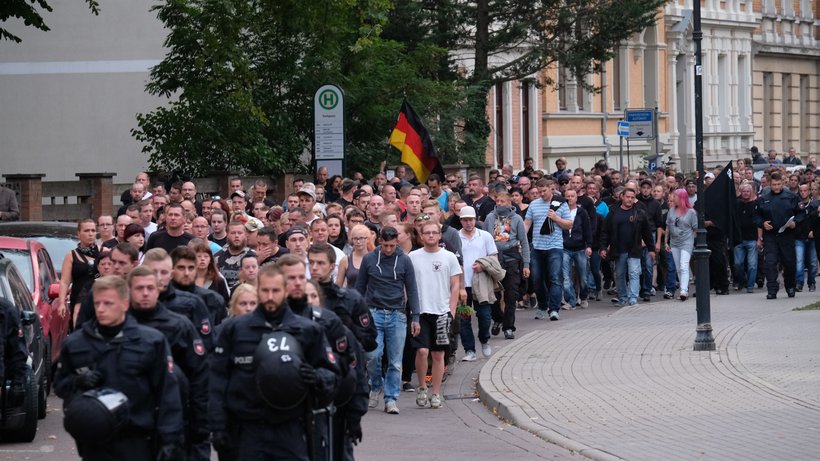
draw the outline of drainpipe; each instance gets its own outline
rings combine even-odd
[[[602,86],[601,97],[602,111],[601,134],[605,150],[604,157],[606,161],[607,165],[609,165],[610,150],[611,148],[607,138],[607,125],[608,117],[607,94],[606,87],[607,89],[606,70],[606,62],[602,67]]]

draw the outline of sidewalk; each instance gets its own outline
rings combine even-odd
[[[516,425],[554,443],[594,459],[660,460],[729,459],[818,459],[820,439],[820,311],[791,311],[819,299],[814,293],[800,293],[790,300],[782,291],[777,301],[766,301],[762,293],[712,296],[711,303],[716,352],[693,352],[696,325],[695,300],[660,302],[621,309],[607,316],[575,322],[527,334],[493,355],[481,371],[478,387],[483,402]]]

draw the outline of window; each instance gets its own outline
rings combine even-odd
[[[559,64],[558,69],[558,93],[559,111],[567,111],[567,93],[568,81],[567,74],[566,70],[563,65]]]
[[[809,89],[809,75],[800,75],[800,106],[799,110],[800,138],[800,146],[799,148],[802,153],[808,153],[810,149],[809,140],[809,132],[810,134],[809,121],[810,117],[809,112],[809,100],[810,96]]]
[[[500,168],[504,163],[504,122],[503,87],[503,83],[497,83],[494,88],[495,98],[495,121],[496,143],[496,163]]]
[[[530,108],[530,83],[525,80],[521,82],[521,111],[522,146],[521,150],[522,154],[522,167],[523,165],[523,159],[530,157],[530,148],[529,144],[530,128],[529,124]]]
[[[737,72],[738,76],[738,83],[736,86],[739,116],[741,124],[740,130],[746,131],[752,129],[746,123],[747,117],[751,116],[751,112],[749,108],[748,90],[749,84],[749,75],[746,68],[747,58],[745,55],[738,56]]]
[[[783,74],[782,78],[781,95],[781,126],[782,132],[781,136],[782,148],[783,151],[787,150],[787,146],[791,141],[792,114],[791,95],[791,74]]]
[[[727,57],[724,53],[718,56],[718,113],[721,130],[728,130],[728,122],[729,110],[728,97],[729,87],[728,83],[730,72],[729,74]]]
[[[774,119],[772,97],[773,74],[770,72],[763,72],[763,112],[764,140],[763,138],[764,151],[766,150],[766,146],[770,146],[773,139],[774,130],[773,123]]]

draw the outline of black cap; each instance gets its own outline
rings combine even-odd
[[[294,225],[286,232],[286,236],[285,239],[287,240],[291,236],[296,234],[300,234],[307,238],[308,234],[307,229],[299,225]]]

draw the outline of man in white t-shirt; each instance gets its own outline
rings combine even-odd
[[[454,316],[459,295],[461,268],[455,255],[439,246],[440,224],[427,220],[421,227],[420,231],[422,236],[423,248],[410,252],[409,257],[412,262],[419,292],[420,317],[418,330],[414,331],[412,345],[417,349],[415,365],[420,386],[417,393],[416,404],[422,407],[440,408],[442,404],[441,385],[445,367],[444,358],[450,347],[450,337],[451,323]],[[428,392],[425,381],[428,367],[428,354],[432,356],[432,395],[428,397]]]
[[[474,308],[478,322],[478,337],[484,357],[488,358],[493,353],[489,343],[492,318],[492,306],[489,302],[479,303],[478,299],[474,298],[472,290],[472,281],[474,272],[482,272],[482,266],[476,262],[480,258],[497,255],[498,252],[492,234],[476,227],[476,210],[470,206],[466,206],[461,209],[460,216],[462,228],[459,232],[463,261],[464,283],[467,293],[466,304]],[[472,316],[462,316],[460,323],[460,330],[461,342],[466,352],[461,361],[476,361],[475,339],[472,327]]]

